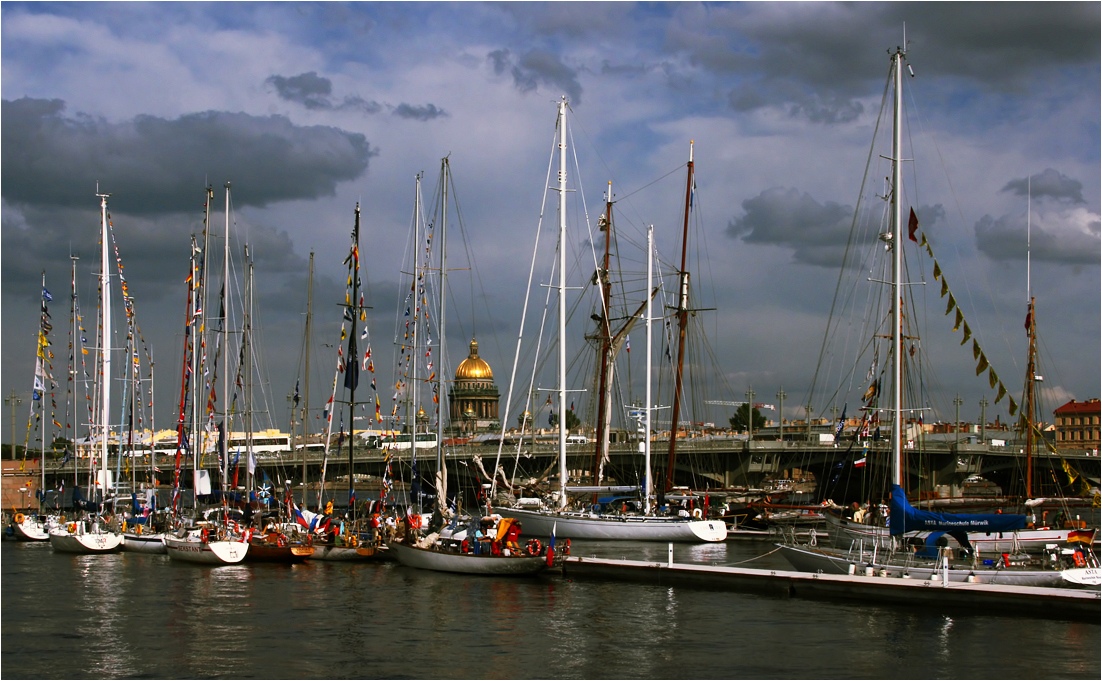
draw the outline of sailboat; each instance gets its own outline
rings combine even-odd
[[[1066,566],[1055,547],[1039,556],[1018,552],[989,553],[984,559],[969,540],[969,536],[1010,534],[1027,527],[1026,515],[994,513],[956,514],[915,509],[908,500],[904,487],[904,423],[907,411],[903,403],[905,349],[903,272],[904,224],[902,204],[902,86],[906,55],[904,47],[892,53],[891,81],[894,85],[892,150],[890,158],[892,173],[888,192],[891,206],[889,231],[880,236],[891,259],[891,280],[887,283],[891,302],[890,333],[884,334],[890,341],[890,375],[886,376],[891,402],[885,413],[890,422],[891,476],[888,525],[871,538],[855,538],[848,549],[788,543],[778,545],[783,556],[799,571],[845,574],[855,574],[859,566],[865,573],[939,581],[975,582],[1033,586],[1068,586],[1062,572]],[[912,209],[907,238],[917,244],[917,220]],[[954,538],[961,548],[950,548],[948,538]],[[876,397],[875,382],[866,399]],[[885,531],[890,542],[882,541]]]
[[[120,532],[108,526],[108,521],[102,514],[108,490],[108,475],[107,466],[112,373],[111,368],[111,288],[109,251],[110,237],[107,204],[108,194],[96,194],[100,199],[101,217],[100,310],[100,332],[98,354],[99,423],[95,424],[93,433],[98,445],[98,461],[100,468],[98,481],[101,492],[99,512],[61,524],[50,530],[50,542],[54,550],[72,553],[108,553],[122,550],[123,537]]]
[[[343,386],[348,392],[348,406],[349,432],[347,439],[348,449],[348,517],[346,522],[332,517],[333,500],[325,503],[326,513],[314,513],[306,509],[300,509],[291,502],[291,511],[296,522],[312,534],[313,560],[350,562],[383,559],[385,552],[378,539],[360,531],[366,519],[356,518],[356,498],[354,464],[356,388],[358,387],[362,360],[366,363],[365,370],[374,374],[369,342],[361,355],[359,348],[358,324],[367,319],[360,289],[360,205],[356,203],[349,253],[345,261],[348,271],[340,337],[337,347],[337,360],[330,394],[325,412],[327,430],[318,501],[320,508],[325,494],[329,451],[332,440],[332,421],[338,389]],[[341,425],[337,443],[338,455],[346,438]],[[347,338],[347,356],[342,345]],[[366,339],[368,328],[364,325],[364,335]]]
[[[187,324],[188,339],[185,345],[185,365],[181,387],[181,401],[177,428],[178,440],[174,475],[173,514],[175,529],[163,536],[167,552],[171,559],[184,562],[217,565],[237,564],[244,560],[249,550],[247,531],[232,521],[223,497],[223,506],[214,513],[214,519],[204,519],[192,524],[184,524],[179,508],[181,459],[186,447],[193,456],[194,488],[196,506],[201,486],[200,457],[204,447],[199,418],[201,404],[205,405],[200,389],[202,372],[200,362],[204,350],[203,338],[206,306],[203,298],[205,294],[208,248],[198,249],[193,239],[189,285]],[[228,332],[229,256],[230,228],[230,182],[225,184],[225,223],[223,260],[222,325],[223,335],[220,360],[223,379],[222,398],[226,425],[229,416],[228,339],[224,336]],[[189,448],[185,444],[185,427],[189,387],[192,394],[192,423]],[[205,243],[209,243],[210,211],[213,191],[209,186],[206,191],[205,214],[205,231],[208,237]],[[222,479],[224,485],[226,472],[223,468]],[[225,452],[220,460],[225,461]]]
[[[57,516],[47,515],[45,497],[45,452],[46,432],[45,403],[47,395],[56,385],[52,376],[49,332],[52,328],[48,307],[52,297],[46,286],[45,271],[42,275],[40,327],[37,341],[36,362],[32,398],[30,423],[38,422],[39,426],[41,445],[39,464],[41,479],[36,495],[39,500],[39,513],[16,512],[12,518],[11,528],[14,538],[21,541],[49,541],[49,530],[57,521]],[[39,410],[36,418],[35,408]]]
[[[597,483],[591,487],[569,485],[566,456],[568,436],[566,418],[568,403],[566,381],[566,275],[567,123],[568,105],[564,97],[558,104],[557,132],[558,136],[558,262],[556,266],[558,279],[558,412],[561,417],[558,423],[558,494],[553,503],[547,504],[542,500],[537,508],[530,505],[498,506],[494,510],[503,515],[511,515],[522,521],[526,535],[546,535],[556,530],[573,539],[695,542],[717,542],[726,539],[727,527],[722,521],[689,516],[654,514],[649,491],[652,477],[648,460],[644,473],[645,507],[642,513],[604,513],[598,508],[570,509],[567,493],[571,491],[592,494],[608,490],[600,485],[600,472],[607,457],[607,423],[611,408],[609,401],[612,359],[619,332],[613,336],[606,320],[602,333],[599,422],[603,434],[598,438]],[[683,265],[679,309],[685,310],[688,281]],[[693,160],[690,146],[686,200],[686,207],[693,185]],[[675,428],[671,428],[671,471],[676,450]],[[609,205],[606,211],[604,229],[611,230]],[[649,288],[645,305],[649,307],[654,294]],[[603,300],[604,316],[607,321],[607,300]],[[685,224],[687,234],[689,215],[686,209]],[[649,453],[650,429],[646,438]],[[674,392],[680,392],[679,380]],[[602,285],[602,292],[607,294],[607,287]],[[685,323],[684,314],[678,322]]]
[[[556,559],[553,534],[546,548],[539,539],[530,540],[522,549],[519,543],[521,525],[515,518],[487,517],[459,517],[448,505],[448,483],[443,433],[443,415],[448,412],[439,376],[444,372],[432,371],[430,361],[428,378],[417,376],[416,360],[427,353],[429,312],[428,299],[423,286],[431,255],[432,234],[421,235],[421,206],[420,177],[418,175],[413,225],[414,265],[412,296],[406,316],[412,316],[408,329],[403,332],[403,355],[407,355],[405,342],[413,344],[408,350],[409,370],[406,381],[410,389],[407,400],[411,457],[416,457],[416,428],[423,411],[413,412],[417,384],[421,381],[432,385],[436,408],[436,459],[434,513],[428,527],[423,527],[423,509],[413,507],[420,502],[420,495],[414,492],[410,499],[405,533],[386,542],[387,549],[400,564],[408,567],[468,575],[531,575],[561,564],[562,554]],[[436,322],[440,357],[445,357],[447,280],[448,193],[451,186],[450,158],[445,157],[440,161],[439,262],[440,284],[437,296]],[[411,490],[420,490],[415,458],[410,458],[414,478]],[[425,346],[418,350],[417,342]]]

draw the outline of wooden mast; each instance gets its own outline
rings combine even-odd
[[[680,413],[686,333],[689,309],[688,304],[689,274],[686,269],[688,232],[694,180],[693,141],[690,141],[690,156],[687,166],[687,178],[685,198],[681,263],[679,274],[679,287],[676,311],[678,323],[678,348],[675,369],[674,392],[671,415],[671,428],[669,441],[668,464],[664,489],[668,491],[673,487],[676,458],[677,435]]]

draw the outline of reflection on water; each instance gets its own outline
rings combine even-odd
[[[531,578],[477,578],[413,570],[390,564],[308,562],[292,566],[253,564],[219,567],[172,563],[167,557],[126,553],[103,556],[59,555],[46,546],[3,541],[0,574],[3,584],[1,662],[5,678],[136,677],[169,678],[684,678],[1100,678],[1100,625],[977,615],[948,617],[932,612],[628,583],[575,581],[558,576]],[[768,544],[674,545],[675,561],[736,565],[770,550]],[[664,544],[574,542],[574,554],[665,562],[669,547]],[[1022,653],[1021,641],[1028,640],[1045,654]]]

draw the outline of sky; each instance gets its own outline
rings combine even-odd
[[[16,439],[21,442],[33,380],[42,273],[50,291],[55,374],[64,375],[71,256],[78,256],[77,293],[90,330],[95,308],[100,192],[108,193],[113,229],[142,334],[155,357],[156,426],[171,427],[176,417],[190,238],[202,230],[204,189],[214,186],[214,224],[222,220],[224,184],[231,181],[233,242],[247,241],[254,261],[256,345],[274,425],[286,429],[289,396],[302,373],[310,253],[315,257],[312,405],[329,389],[355,205],[362,206],[361,248],[372,341],[380,384],[393,380],[395,319],[408,283],[408,238],[416,174],[423,173],[426,199],[446,155],[461,203],[455,301],[442,370],[458,365],[475,335],[503,394],[507,389],[554,134],[557,101],[566,96],[580,169],[575,178],[591,224],[603,209],[606,187],[612,181],[619,238],[638,250],[651,224],[664,262],[677,263],[690,140],[695,172],[692,272],[723,392],[711,398],[775,403],[783,388],[785,419],[800,419],[809,400],[820,416],[850,399],[828,388],[819,360],[856,206],[883,188],[881,107],[891,52],[904,42],[914,78],[906,78],[908,198],[969,326],[1012,393],[1021,393],[1027,342],[1022,329],[1029,289],[1036,298],[1048,408],[1100,396],[1100,7],[1098,3],[528,3],[4,2],[1,7],[2,382],[4,397],[18,396]],[[981,401],[995,398],[939,297],[930,262],[913,264],[931,313],[924,348],[938,377],[929,398],[935,419],[951,420],[957,395],[961,420],[978,421]],[[589,237],[572,231],[571,248],[580,254]],[[1005,400],[985,412],[1007,419]],[[9,411],[0,430],[10,440]]]

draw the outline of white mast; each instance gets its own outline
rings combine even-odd
[[[558,327],[559,349],[558,381],[559,401],[559,422],[558,443],[560,478],[560,491],[559,502],[560,508],[565,508],[567,503],[566,488],[567,484],[566,459],[566,306],[565,270],[566,266],[566,171],[567,165],[566,100],[564,96],[560,101],[558,121],[559,129],[559,175],[558,179],[559,205],[559,283],[558,287],[559,297],[558,306],[559,310]]]
[[[653,297],[650,293],[652,289],[654,253],[653,225],[649,225],[648,229],[647,270],[648,291],[646,317],[646,372],[644,434],[644,457],[645,461],[644,474],[644,509],[648,515],[651,510],[651,499],[653,488],[651,465],[651,456],[652,400],[652,303]]]
[[[107,486],[107,467],[111,382],[111,361],[110,350],[111,328],[111,305],[109,263],[109,238],[107,208],[107,198],[110,194],[97,194],[101,199],[101,262],[100,285],[101,294],[100,307],[100,325],[101,329],[100,348],[100,429],[100,483],[102,487],[101,502],[106,500]]]
[[[902,180],[902,65],[905,55],[904,48],[899,48],[892,58],[894,73],[894,93],[892,167],[892,228],[890,245],[892,252],[892,354],[893,360],[892,403],[892,483],[903,486],[902,445],[902,315],[902,281],[902,206],[901,202]]]
[[[225,214],[222,307],[223,307],[221,357],[220,362],[223,381],[222,399],[223,407],[223,436],[219,456],[223,467],[221,474],[224,488],[226,479],[228,443],[232,431],[230,421],[230,380],[229,353],[228,349],[229,341],[230,294],[229,285],[230,259],[230,191],[231,183],[227,181],[224,185],[225,193]]]

